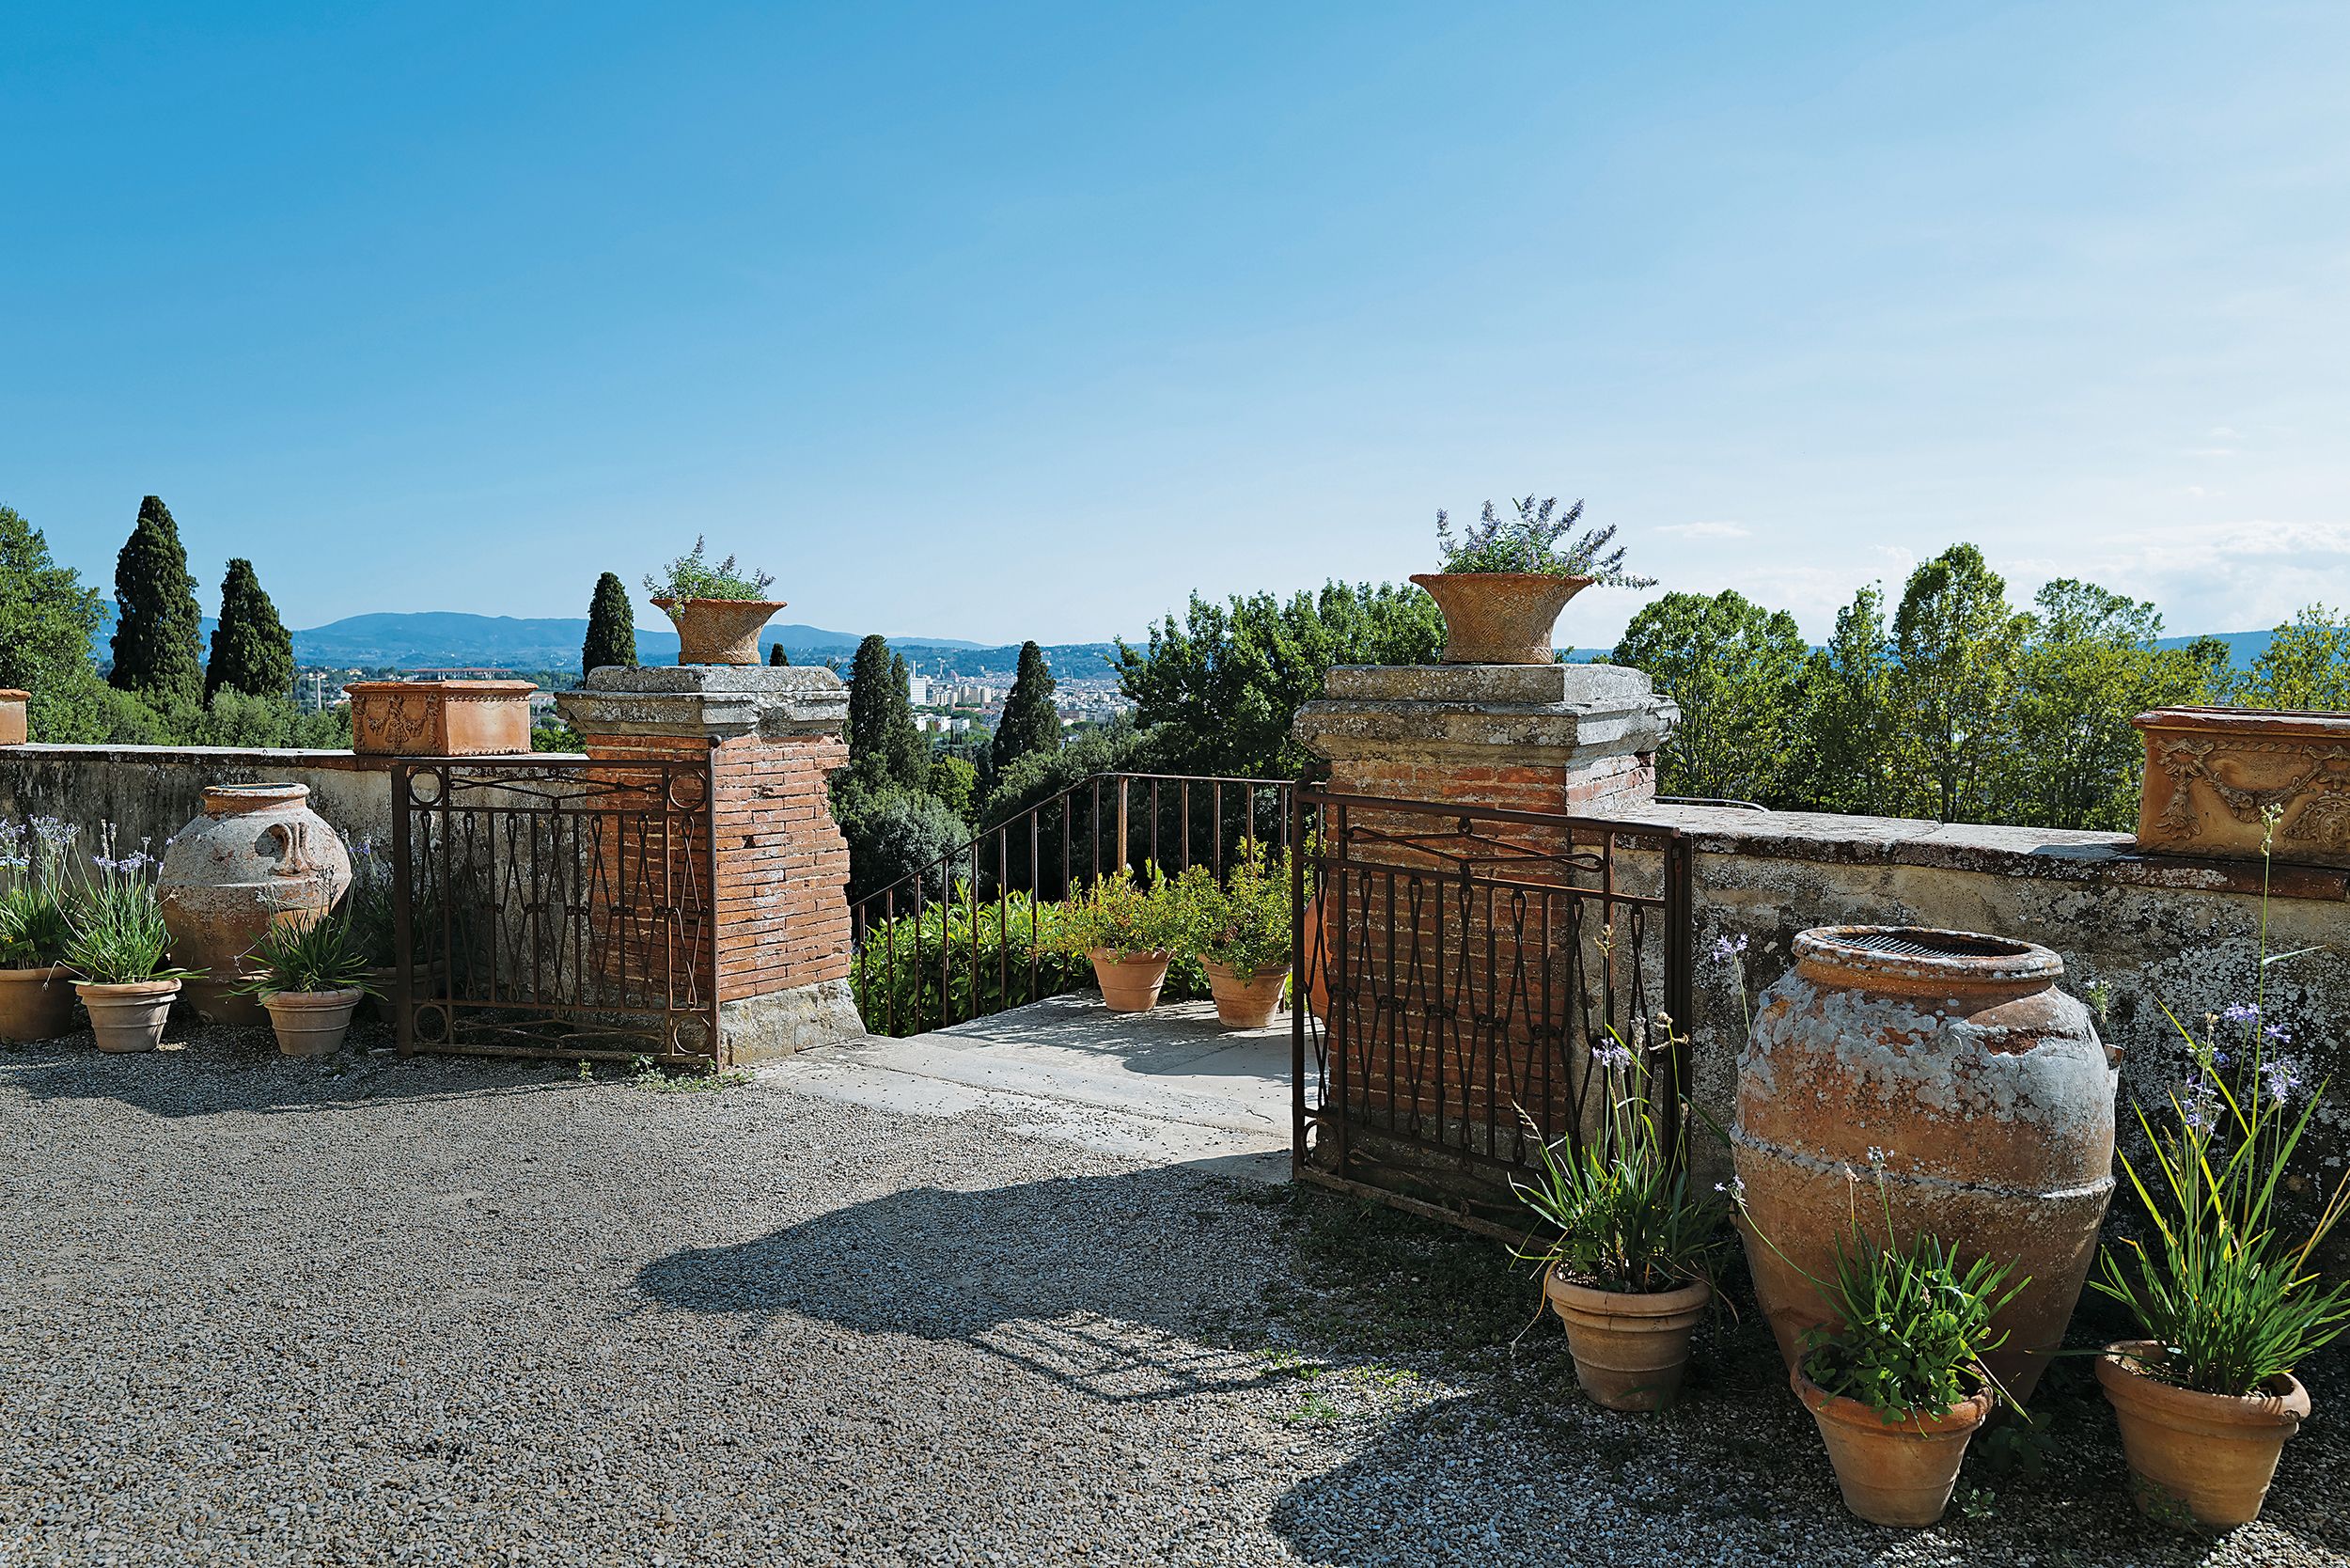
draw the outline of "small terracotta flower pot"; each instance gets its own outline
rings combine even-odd
[[[1115,1012],[1141,1012],[1156,1005],[1173,954],[1164,949],[1121,953],[1113,949],[1096,948],[1088,952],[1108,1010]]]
[[[172,1004],[181,991],[181,982],[176,979],[116,984],[77,982],[74,987],[89,1015],[98,1049],[114,1053],[151,1052],[159,1045]]]
[[[282,1056],[311,1057],[329,1055],[342,1045],[356,1008],[367,994],[357,988],[310,993],[281,993],[263,998]]]
[[[57,1038],[70,1032],[73,988],[62,966],[0,970],[0,1042],[31,1043]]]
[[[1269,1027],[1278,1009],[1290,972],[1287,964],[1245,975],[1216,961],[1203,956],[1200,961],[1209,980],[1220,1024],[1227,1029],[1250,1029]]]
[[[2096,1374],[2115,1412],[2138,1510],[2160,1522],[2217,1531],[2248,1523],[2259,1515],[2284,1445],[2311,1411],[2310,1395],[2295,1377],[2284,1373],[2249,1396],[2214,1395],[2162,1382],[2140,1370],[2141,1361],[2159,1360],[2162,1347],[2154,1341],[2115,1342],[2096,1362]]]
[[[1970,1438],[1993,1408],[1993,1395],[1985,1388],[1935,1419],[1918,1416],[1891,1424],[1862,1402],[1830,1395],[1810,1381],[1799,1366],[1791,1375],[1791,1386],[1812,1415],[1826,1446],[1847,1510],[1866,1521],[1889,1527],[1921,1529],[1938,1522],[1947,1509]]]
[[[1579,1387],[1596,1403],[1618,1411],[1651,1411],[1668,1406],[1678,1395],[1689,1356],[1691,1334],[1711,1297],[1711,1286],[1701,1279],[1673,1290],[1648,1294],[1615,1293],[1572,1283],[1552,1270],[1544,1287],[1549,1304],[1565,1325]]]
[[[786,606],[786,602],[708,599],[656,599],[651,601],[670,617],[680,635],[679,665],[757,665],[762,662],[759,642],[760,632],[776,612]]]
[[[1543,665],[1556,662],[1551,631],[1568,601],[1596,578],[1518,572],[1416,573],[1409,579],[1434,596],[1446,620],[1447,641],[1440,659],[1447,664]]]

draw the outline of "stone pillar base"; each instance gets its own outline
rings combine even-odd
[[[726,1059],[737,1067],[783,1058],[809,1047],[866,1034],[848,980],[838,979],[726,1001],[720,1008],[720,1026]]]

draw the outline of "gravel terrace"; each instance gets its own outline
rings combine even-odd
[[[101,1058],[82,1040],[0,1051],[0,1176],[9,1217],[0,1294],[0,1562],[1753,1564],[2295,1564],[2349,1561],[2350,1388],[2338,1356],[2311,1377],[2319,1413],[2288,1450],[2267,1519],[2215,1544],[2154,1532],[2127,1506],[2110,1421],[2085,1373],[2057,1378],[2042,1472],[1980,1450],[1946,1526],[1913,1535],[1859,1525],[1841,1511],[1822,1450],[1752,1319],[1707,1334],[1688,1403],[1662,1418],[1614,1417],[1578,1401],[1556,1325],[1527,1326],[1535,1291],[1491,1246],[1415,1220],[1240,1178],[1215,1160],[1152,1169],[1038,1135],[992,1109],[925,1117],[797,1093],[771,1079],[685,1093],[554,1067],[351,1052],[329,1063],[281,1061],[262,1033],[206,1030],[149,1058]]]

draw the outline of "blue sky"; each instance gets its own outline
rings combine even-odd
[[[1528,491],[1583,496],[1667,588],[1739,588],[1824,633],[1850,592],[1963,538],[1981,544],[2023,597],[2049,575],[2081,574],[2157,601],[2175,632],[2265,626],[2311,600],[2350,604],[2350,12],[2340,6],[426,6],[9,7],[0,32],[0,497],[41,525],[60,555],[102,583],[145,492],[172,505],[210,599],[227,556],[249,555],[293,625],[378,609],[578,616],[599,569],[634,578],[700,533],[776,572],[788,618],[842,630],[1057,641],[1131,634],[1185,595],[1402,576],[1433,564],[1433,512]],[[1560,640],[1611,641],[1637,596],[1579,599]]]

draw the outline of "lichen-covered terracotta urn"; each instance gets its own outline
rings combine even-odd
[[[1569,600],[1597,580],[1593,577],[1533,572],[1458,572],[1413,574],[1410,580],[1434,598],[1446,621],[1447,638],[1440,659],[1445,664],[1546,665],[1557,661],[1551,639],[1555,624]]]
[[[162,860],[158,888],[174,964],[203,972],[186,983],[187,999],[202,1015],[217,1022],[251,1027],[265,1025],[269,1017],[258,998],[232,995],[232,989],[253,974],[245,955],[273,923],[306,924],[331,910],[350,884],[352,871],[347,852],[334,829],[307,805],[308,787],[290,782],[211,786],[204,791],[201,813],[172,837]]]
[[[1882,1171],[1898,1241],[1929,1231],[1971,1256],[2010,1263],[2031,1281],[1995,1322],[2010,1338],[1988,1364],[2020,1402],[2029,1394],[2064,1331],[2094,1256],[2098,1231],[2111,1195],[2118,1053],[2102,1044],[2085,1005],[2056,987],[2064,963],[2045,947],[1979,933],[1892,927],[1835,927],[1804,932],[1794,940],[1795,967],[1762,996],[1747,1047],[1740,1054],[1732,1152],[1744,1193],[1746,1247],[1759,1300],[1792,1370],[1804,1329],[1830,1315],[1807,1274],[1826,1280],[1856,1215],[1880,1244],[1887,1239],[1877,1180]]]

